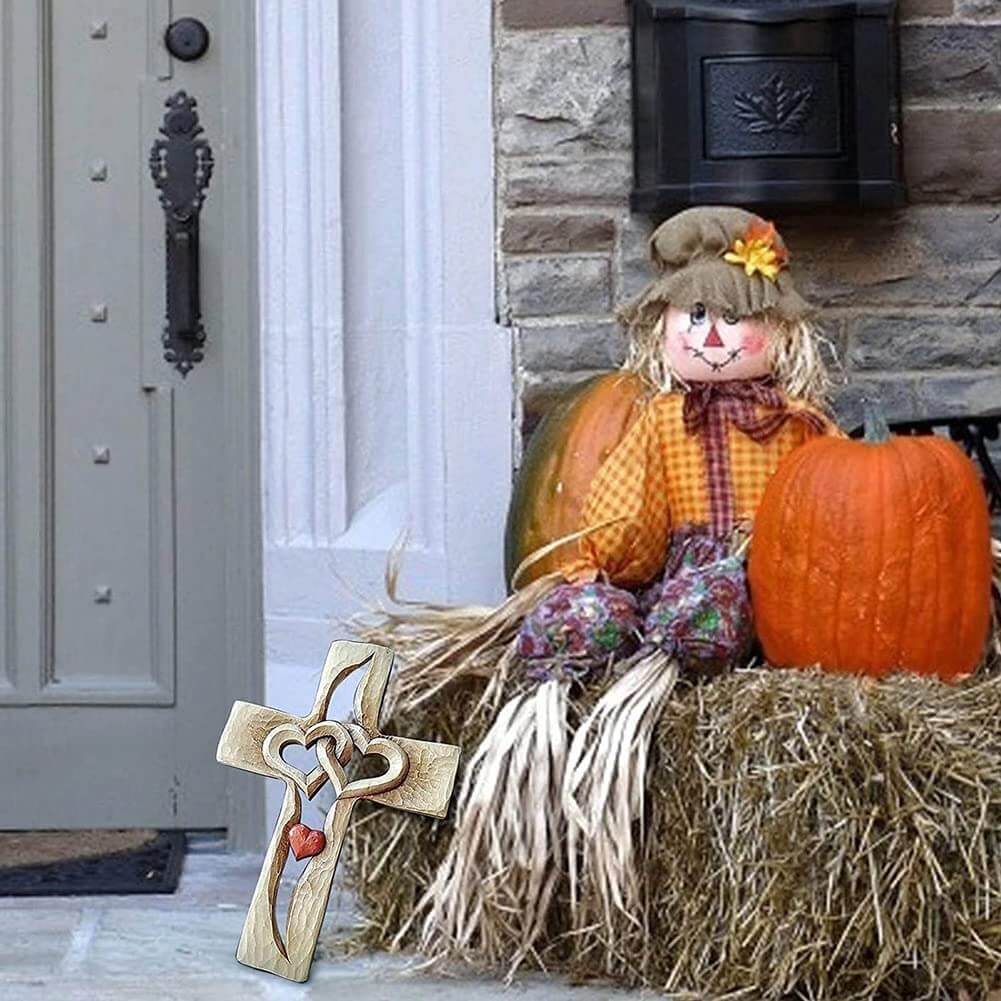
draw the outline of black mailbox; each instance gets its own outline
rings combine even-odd
[[[890,207],[905,200],[900,167],[899,92],[895,1],[832,2],[828,0],[692,0],[632,0],[632,51],[635,184],[631,204],[636,211],[659,215],[694,204],[793,205],[847,204]]]

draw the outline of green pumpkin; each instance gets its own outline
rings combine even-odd
[[[600,466],[623,438],[639,413],[647,391],[644,382],[635,374],[618,371],[597,376],[567,391],[548,412],[530,439],[516,478],[506,524],[505,541],[505,572],[508,585],[521,562],[534,551],[579,529],[586,495]],[[519,587],[557,569],[576,555],[575,543],[567,543],[529,567],[517,582]]]

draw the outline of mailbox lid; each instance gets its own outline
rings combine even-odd
[[[652,20],[678,20],[689,19],[750,22],[764,24],[865,17],[893,18],[896,10],[896,0],[766,0],[756,3],[745,0],[690,0],[683,2],[676,0],[633,0],[646,6]]]

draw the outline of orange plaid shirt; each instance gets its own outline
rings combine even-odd
[[[580,540],[580,559],[562,568],[568,579],[585,579],[601,572],[618,586],[633,587],[648,583],[663,567],[672,526],[710,523],[710,514],[705,451],[701,434],[687,434],[683,416],[685,394],[678,392],[655,396],[608,459],[602,464],[585,500],[582,528],[597,527]],[[736,522],[753,519],[767,483],[786,454],[818,434],[807,422],[795,419],[796,411],[807,411],[821,418],[828,433],[841,433],[826,416],[801,402],[785,399],[792,416],[767,442],[757,443],[733,425],[727,427],[730,474],[735,503]]]

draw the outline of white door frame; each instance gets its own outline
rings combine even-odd
[[[227,239],[232,241],[223,254],[226,296],[223,309],[229,341],[224,347],[230,357],[224,371],[226,454],[224,458],[226,510],[206,514],[217,519],[224,538],[226,561],[226,617],[218,626],[227,634],[227,685],[234,698],[260,703],[264,692],[264,666],[260,468],[260,359],[257,242],[257,194],[256,33],[253,7],[244,3],[220,4],[221,58],[224,133],[220,138],[222,167],[227,170],[226,199]],[[227,841],[232,850],[251,850],[261,845],[265,798],[263,784],[257,777],[227,767]],[[205,767],[224,767],[211,761]]]
[[[387,554],[405,527],[409,534],[403,562],[402,593],[414,599],[489,602],[504,595],[502,535],[512,469],[512,370],[510,331],[496,323],[493,124],[492,119],[492,6],[489,0],[257,0],[259,43],[264,528],[268,703],[293,712],[309,707],[327,642],[345,632],[336,619],[360,606],[338,583],[339,578],[373,600],[380,597]],[[349,366],[356,314],[345,305],[345,254],[358,254],[358,212],[378,212],[378,204],[359,204],[357,143],[341,134],[369,140],[366,128],[390,134],[396,183],[389,223],[398,234],[402,266],[385,291],[400,303],[400,360],[406,374],[395,404],[406,409],[405,475],[358,510],[350,510],[352,413],[345,401],[357,388]],[[398,74],[400,101],[379,106],[396,120],[360,121],[358,103],[369,91],[344,29],[357,31],[363,3],[390,36],[381,63],[368,69],[382,83]]]

